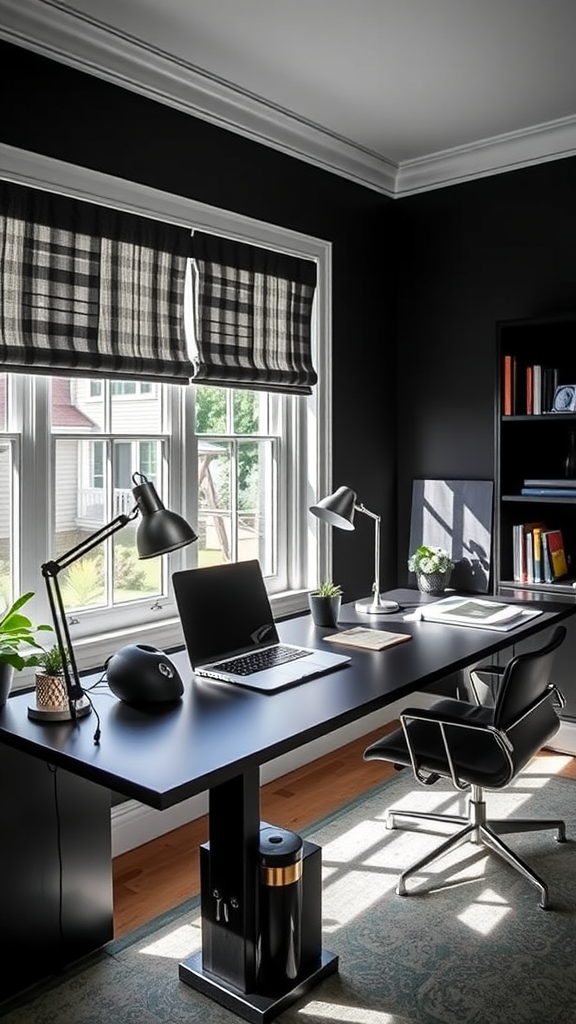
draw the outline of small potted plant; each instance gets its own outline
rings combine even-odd
[[[449,552],[440,547],[432,547],[425,545],[419,545],[408,559],[408,570],[416,574],[417,584],[420,591],[426,593],[441,593],[448,585],[454,564]]]
[[[309,605],[314,623],[319,626],[334,628],[337,623],[340,610],[342,595],[342,587],[328,580],[322,582],[317,589],[309,592]]]
[[[53,711],[59,711],[67,708],[68,702],[64,671],[64,659],[59,647],[55,645],[38,654],[35,661],[36,667],[36,701],[37,707]]]
[[[29,618],[19,610],[34,596],[34,592],[28,592],[17,598],[14,602],[5,612],[0,621],[0,707],[5,703],[11,688],[14,669],[20,671],[26,667],[38,665],[38,655],[43,653],[43,648],[36,638],[36,633],[42,631],[52,631],[52,627],[45,624],[34,626]],[[32,653],[22,652],[22,647],[29,649]]]

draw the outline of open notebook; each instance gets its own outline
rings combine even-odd
[[[476,597],[460,597],[454,595],[429,604],[420,605],[416,611],[405,618],[416,618],[428,621],[454,624],[505,631],[511,630],[526,620],[542,614],[542,610],[528,607],[524,604],[507,604]]]
[[[281,643],[274,620],[260,565],[257,559],[175,572],[172,577],[175,595],[190,662],[197,675],[242,686],[267,693],[275,692],[346,665],[351,661],[349,656]]]

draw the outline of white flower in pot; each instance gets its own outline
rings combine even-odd
[[[422,592],[433,593],[441,593],[449,583],[454,563],[449,552],[441,547],[432,547],[420,544],[410,556],[408,560],[408,569],[416,574],[418,587]]]

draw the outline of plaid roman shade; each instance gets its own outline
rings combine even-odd
[[[193,316],[196,351],[193,381],[197,383],[298,394],[310,394],[317,381],[311,354],[311,320],[316,281],[315,262],[196,232],[192,239],[193,271]]]
[[[190,245],[189,230],[5,182],[0,182],[0,370],[111,376],[189,383],[194,369],[187,352],[184,328],[184,281]]]

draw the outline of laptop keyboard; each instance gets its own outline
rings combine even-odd
[[[230,660],[218,663],[218,669],[228,671],[242,676],[246,676],[278,665],[282,665],[308,655],[309,651],[280,644],[276,646],[240,656]]]

